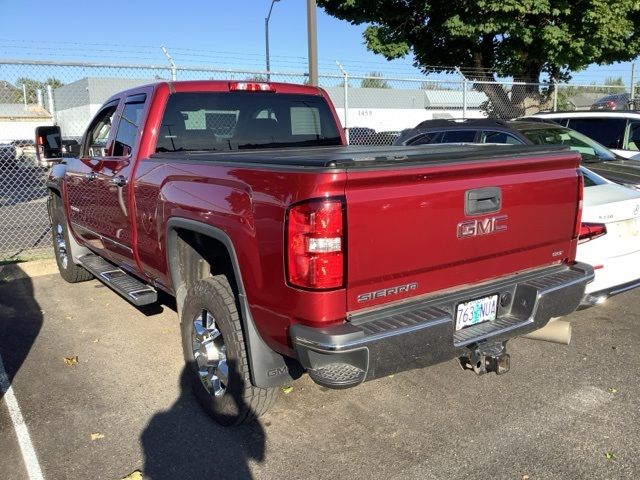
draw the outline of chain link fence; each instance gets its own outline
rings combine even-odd
[[[308,83],[308,75],[302,72],[273,72],[199,68],[179,68],[174,65],[135,65],[43,62],[39,61],[0,61],[0,261],[51,255],[50,236],[46,206],[46,169],[38,164],[35,157],[34,130],[37,125],[59,125],[67,142],[79,141],[88,123],[108,97],[119,91],[143,84],[163,80],[242,80]],[[509,119],[543,110],[565,110],[588,109],[598,100],[607,95],[615,95],[628,104],[630,96],[624,86],[566,85],[483,82],[455,76],[433,80],[426,78],[396,78],[374,74],[369,76],[353,76],[340,67],[340,73],[320,75],[319,82],[331,98],[350,143],[362,145],[389,145],[403,132],[425,120],[481,118],[487,116]]]

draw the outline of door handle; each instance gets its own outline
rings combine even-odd
[[[90,173],[86,173],[84,177],[85,177],[86,180],[92,181],[96,179],[97,178],[97,174],[94,172],[88,172]]]
[[[127,181],[127,180],[124,176],[120,175],[118,175],[112,179],[112,183],[118,187],[123,187],[126,185]]]

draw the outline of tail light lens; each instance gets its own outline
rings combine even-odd
[[[579,243],[584,243],[604,235],[607,234],[606,225],[602,224],[592,223],[582,223],[580,228],[579,237]]]
[[[583,205],[584,185],[584,178],[581,172],[578,170],[578,203],[574,227],[574,238],[579,238],[582,230],[581,227],[581,222]]]
[[[342,287],[344,282],[344,201],[336,199],[315,200],[293,206],[288,212],[287,225],[287,270],[288,282],[294,286],[313,289],[328,289]]]

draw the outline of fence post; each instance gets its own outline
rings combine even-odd
[[[175,81],[177,80],[177,71],[176,64],[167,50],[164,46],[160,46],[163,52],[167,58],[169,62],[171,70],[172,80]]]
[[[467,87],[468,81],[465,76],[457,66],[455,69],[462,79],[462,118],[466,120],[467,112]]]
[[[55,126],[57,123],[57,121],[55,108],[53,96],[53,90],[51,85],[46,85],[47,93],[49,110],[52,118],[52,122]]]
[[[341,71],[343,75],[343,79],[344,99],[343,103],[344,115],[344,124],[343,126],[347,143],[350,143],[348,116],[348,73],[336,59],[336,63]]]
[[[553,98],[553,110],[554,112],[557,111],[558,105],[558,84],[556,80],[554,78],[553,80],[554,89]]]

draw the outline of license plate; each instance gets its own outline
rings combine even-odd
[[[497,294],[458,304],[456,311],[456,330],[488,321],[495,320],[497,316],[497,310],[498,296]]]
[[[640,217],[632,219],[626,221],[620,222],[621,234],[622,238],[636,237],[640,235]]]

